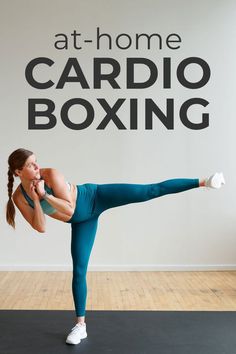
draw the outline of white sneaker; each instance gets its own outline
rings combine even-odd
[[[84,322],[83,326],[81,323],[77,323],[71,330],[71,331],[67,337],[66,342],[66,343],[71,344],[79,344],[82,338],[83,339],[87,337],[86,327],[86,325]]]
[[[216,173],[205,180],[205,186],[209,188],[213,188],[217,189],[221,188],[222,185],[225,184],[225,180],[222,172],[218,173]]]

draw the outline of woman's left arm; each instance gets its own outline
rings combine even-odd
[[[51,169],[50,169],[48,177],[49,177],[50,184],[56,197],[52,195],[47,194],[45,198],[49,204],[59,211],[69,216],[72,216],[73,212],[73,207],[72,198],[67,185],[64,178],[63,174],[61,173],[57,170],[53,168]],[[41,197],[44,195],[45,191],[41,192],[41,188],[38,189],[39,194]],[[37,190],[37,185],[36,188]]]

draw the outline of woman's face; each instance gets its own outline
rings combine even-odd
[[[29,156],[25,162],[25,163],[22,169],[20,170],[16,170],[17,173],[20,177],[31,180],[38,179],[40,179],[40,170],[39,166],[37,162],[36,156],[33,154]]]

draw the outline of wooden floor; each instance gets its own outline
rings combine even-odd
[[[87,284],[88,290],[86,310],[200,310],[215,310],[219,311],[224,310],[231,311],[236,310],[236,271],[206,272],[130,272],[87,272]],[[0,309],[74,309],[71,286],[72,276],[71,272],[50,272],[40,271],[27,272],[29,271],[13,272],[8,271],[4,272],[0,272]]]

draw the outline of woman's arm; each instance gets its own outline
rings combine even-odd
[[[15,204],[25,219],[33,228],[39,232],[44,233],[46,228],[46,219],[41,207],[39,200],[35,200],[34,203],[34,209],[32,208],[27,204],[19,197],[17,197],[13,195],[13,200]]]
[[[74,211],[73,206],[73,204],[71,194],[66,183],[63,175],[57,170],[52,168],[48,173],[48,180],[50,184],[50,186],[53,190],[55,196],[47,194],[45,198],[49,204],[60,212],[61,212],[69,216],[72,216]],[[37,180],[36,189],[40,197],[43,197],[45,193],[44,184],[44,182],[42,187],[42,180],[38,181]]]
[[[32,224],[33,224],[35,229],[40,232],[45,232],[46,220],[45,215],[40,204],[40,202],[39,200],[35,200],[34,203],[34,210]]]

